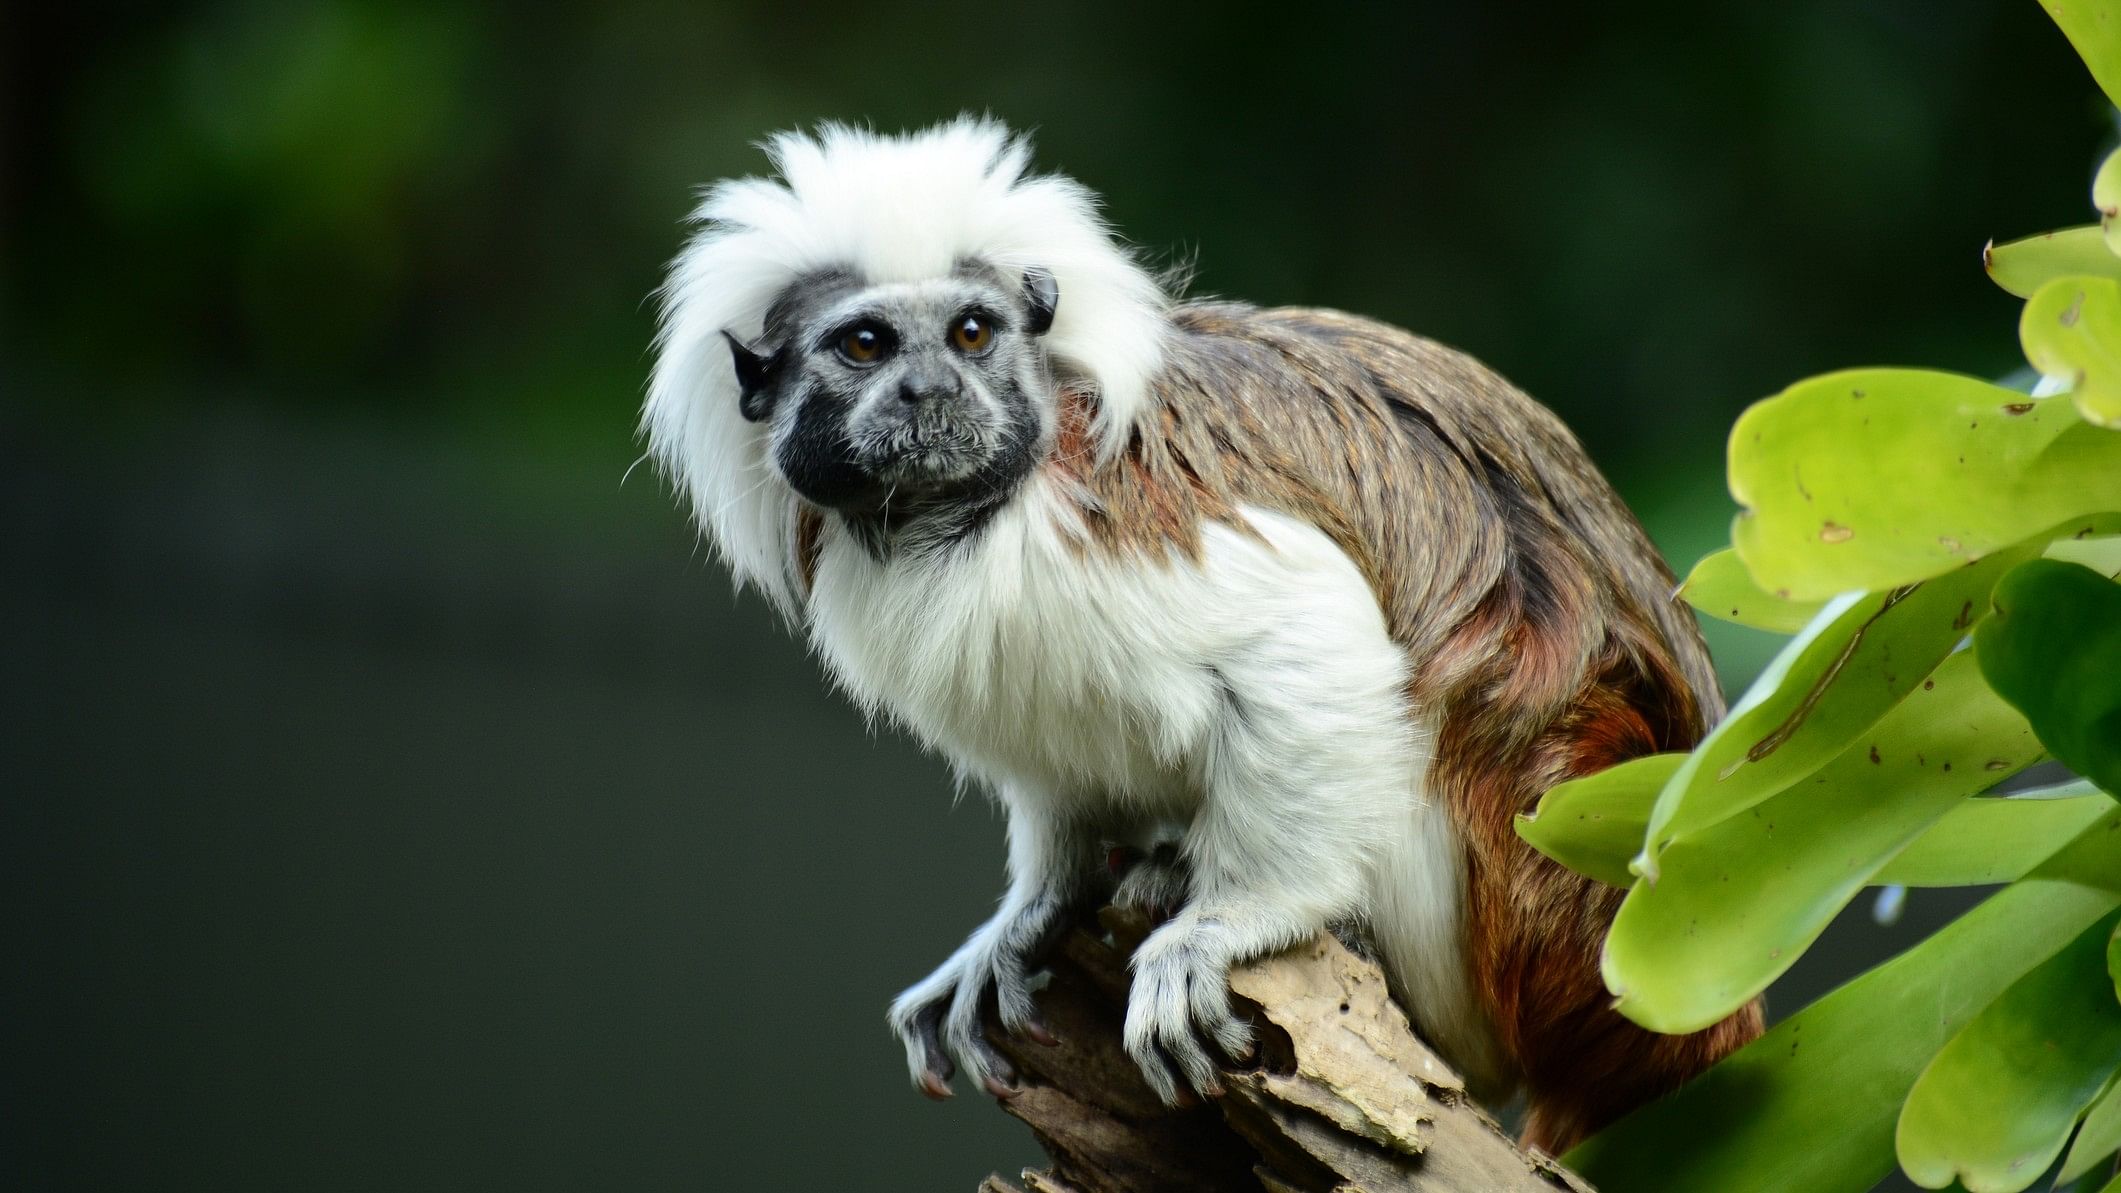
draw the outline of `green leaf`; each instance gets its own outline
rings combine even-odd
[[[1648,814],[1657,794],[1687,756],[1682,753],[1666,753],[1630,760],[1595,774],[1558,785],[1543,796],[1533,813],[1516,818],[1517,833],[1542,853],[1575,871],[1624,888],[1634,881],[1627,864],[1641,849]]]
[[[2070,387],[2070,397],[2086,421],[2105,428],[2121,427],[2121,280],[2077,276],[2057,278],[2043,285],[2026,304],[2020,319],[2020,339],[2028,361],[2042,374],[2059,379]]]
[[[2086,534],[2075,537],[2060,539],[2050,543],[2042,553],[2045,558],[2080,564],[2110,578],[2121,579],[2121,536]]]
[[[2112,802],[2088,783],[2078,782],[2046,791],[2021,793],[2008,798],[1976,798],[1959,803],[1877,873],[1873,883],[1925,887],[2001,884],[2021,878],[2062,843],[2109,811]]]
[[[1654,881],[1660,869],[1659,854],[1673,838],[1742,812],[1816,770],[1864,732],[1929,674],[1988,609],[1992,585],[2009,567],[2037,553],[2042,544],[2029,542],[1910,588],[1841,597],[1829,603],[1815,622],[1790,642],[1668,783],[1652,811],[1644,852],[1630,869]]]
[[[2014,570],[1997,585],[1994,598],[1998,613],[1978,627],[1974,640],[1983,670],[1995,690],[2026,714],[2043,743],[2056,758],[2106,791],[2121,797],[2121,585],[2082,565],[2039,558]]]
[[[2093,205],[2099,213],[2106,246],[2115,254],[2121,254],[2121,149],[2109,155],[2095,176],[2092,191]]]
[[[2121,107],[2121,0],[2042,0],[2042,5],[2067,37],[2098,84],[2112,103]]]
[[[2121,807],[2116,808],[2025,879],[2006,888],[1914,948],[1832,992],[1673,1094],[1630,1115],[1562,1157],[1567,1165],[1601,1188],[1630,1193],[1790,1193],[1865,1193],[1894,1168],[1894,1130],[1900,1107],[1921,1069],[1959,1028],[2015,980],[2121,905]],[[1681,1146],[1696,1139],[1714,1141],[1714,1146]]]
[[[1925,1188],[1945,1188],[1958,1179],[1969,1193],[2016,1193],[2034,1182],[2060,1154],[2078,1120],[2121,1065],[2121,1006],[2108,996],[2104,947],[2120,917],[2109,917],[2016,981],[1945,1046],[1918,1078],[1903,1108],[1896,1135],[1897,1153],[1908,1178]]]
[[[2017,711],[1986,688],[1975,660],[1964,652],[1945,661],[1934,675],[1816,775],[1740,814],[1682,836],[1662,852],[1657,882],[1638,882],[1627,895],[1605,942],[1602,973],[1621,1013],[1651,1030],[1676,1034],[1708,1027],[1737,1009],[1787,969],[1889,860],[1957,804],[2041,757],[2039,744]]]
[[[1732,542],[1762,589],[1809,601],[1849,590],[1880,591],[1941,574],[2083,515],[2121,510],[2121,437],[2088,425],[2068,398],[2035,399],[1979,380],[1937,372],[1870,368],[1808,379],[1748,409],[1730,437],[1730,485],[1743,510],[1734,521]]]
[[[2109,246],[2106,232],[2098,225],[2085,225],[2033,236],[1983,249],[1983,266],[1993,282],[2006,291],[2020,298],[2030,298],[2042,285],[2055,278],[2081,275],[2121,277],[2121,258]]]
[[[2114,1081],[2086,1115],[2059,1173],[2057,1184],[2072,1181],[2088,1172],[2099,1162],[2121,1149],[2121,1080]],[[2121,940],[2121,928],[2117,928],[2116,940]]]
[[[1818,612],[1824,601],[1790,601],[1769,593],[1758,587],[1734,550],[1726,549],[1705,556],[1693,569],[1679,589],[1679,595],[1700,612],[1719,619],[1754,628],[1785,634],[1798,633]]]
[[[2018,793],[2006,798],[1975,798],[1957,804],[1884,866],[1872,880],[1874,885],[1941,887],[2003,884],[2022,877],[2085,826],[2110,811],[2110,798],[2082,780],[2050,788]],[[1518,832],[1538,850],[1572,870],[1622,888],[1634,884],[1627,865],[1639,848],[1657,790],[1656,772],[1675,766],[1684,756],[1669,754],[1635,760],[1588,778],[1560,785],[1548,793],[1535,813],[1518,819]],[[1898,753],[1910,748],[1905,743],[1885,738],[1879,748]],[[1631,776],[1623,772],[1637,766],[1644,768]]]
[[[2114,983],[2117,1001],[2121,1001],[2121,929],[2117,929],[2113,939],[2109,941],[2108,956],[2109,971]]]

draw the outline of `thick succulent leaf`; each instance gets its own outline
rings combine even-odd
[[[2080,564],[2038,559],[2017,568],[1999,582],[1994,594],[1997,613],[1975,632],[1977,653],[1990,685],[2028,716],[2041,740],[2056,759],[2121,799],[2121,585]]]
[[[1895,1147],[1908,1178],[1926,1188],[1944,1188],[1958,1180],[1969,1193],[2016,1193],[2033,1183],[2060,1154],[2076,1123],[2121,1065],[2121,1005],[2108,996],[2105,949],[2117,916],[2089,928],[2048,961],[2032,969],[1979,1014],[1941,1050],[1916,1081],[1899,1119]]]
[[[1679,837],[1661,854],[1659,880],[1632,886],[1604,943],[1603,975],[1621,1013],[1652,1030],[1676,1034],[1706,1028],[1737,1009],[1788,968],[1892,857],[1966,798],[2040,758],[2040,746],[2019,712],[1987,689],[1975,660],[1964,652],[1945,661],[1934,675],[1816,775],[1740,814]]]
[[[1724,549],[1704,557],[1691,571],[1679,589],[1679,595],[1700,612],[1719,619],[1752,628],[1785,634],[1796,634],[1818,613],[1824,601],[1790,601],[1771,595],[1757,585],[1734,549]]]
[[[2095,80],[2113,104],[2121,107],[2121,0],[2042,0],[2042,6],[2069,39]]]
[[[2086,1115],[2058,1175],[2058,1183],[2072,1181],[2088,1172],[2101,1161],[2113,1156],[2117,1149],[2121,1149],[2121,1080],[2115,1080]]]
[[[1870,369],[1830,374],[1805,381],[1748,409],[1730,437],[1729,477],[1732,493],[1743,508],[1733,524],[1733,543],[1757,583],[1776,596],[1805,601],[1851,590],[1881,591],[1943,573],[2083,515],[2121,510],[2121,437],[2086,424],[2068,396],[2036,399],[1974,378],[1918,370]]]
[[[1563,1161],[1602,1189],[1640,1193],[1789,1193],[1864,1193],[1894,1168],[1894,1132],[1899,1109],[1921,1069],[1959,1028],[2019,977],[2121,905],[2121,807],[2117,807],[2025,879],[2006,888],[1914,948],[1823,997],[1667,1098],[1639,1110],[1570,1152]],[[1714,1147],[1681,1147],[1682,1141],[1714,1139]]]
[[[1659,853],[1672,839],[1741,812],[1807,776],[1872,727],[1884,713],[1923,681],[1987,610],[1993,583],[2011,566],[2038,553],[2043,543],[2022,544],[1911,588],[1836,598],[1782,651],[1661,792],[1652,814],[1644,852],[1631,866],[1635,873],[1654,879],[1660,870]]]
[[[2110,798],[2082,780],[2007,797],[1962,800],[1893,858],[1871,879],[1873,884],[1924,888],[2003,884],[2018,879],[2112,807]],[[1635,760],[1592,777],[1563,784],[1549,792],[1533,815],[1518,818],[1518,832],[1537,849],[1576,872],[1622,888],[1634,884],[1628,865],[1640,845],[1662,773],[1670,773],[1685,756],[1668,754]],[[1901,754],[1914,748],[1909,743],[1882,736],[1882,726],[1873,731],[1882,752]]]
[[[2070,389],[2069,396],[2086,422],[2108,428],[2121,427],[2121,280],[2077,276],[2058,278],[2043,285],[2026,304],[2020,319],[2020,339],[2028,361],[2043,374],[2058,379]]]
[[[2109,942],[2108,953],[2109,974],[2114,983],[2117,1001],[2121,1001],[2121,929],[2117,929],[2116,933]]]
[[[2045,558],[2080,564],[2110,578],[2121,580],[2121,536],[2088,534],[2062,539],[2050,543],[2042,553]]]
[[[2029,298],[2043,285],[2054,278],[2080,275],[2121,277],[2121,258],[2109,247],[2106,231],[2098,225],[2084,225],[2029,237],[1999,245],[1989,245],[1984,251],[1982,263],[1994,283],[2019,298]]]
[[[1687,756],[1678,752],[1633,759],[1590,776],[1566,782],[1545,793],[1533,814],[1517,817],[1517,833],[1539,851],[1572,870],[1624,888],[1634,881],[1627,864],[1641,849],[1648,814],[1656,796]]]
[[[2095,177],[2092,194],[2094,207],[2099,213],[2106,244],[2113,253],[2121,254],[2121,150],[2115,150],[2105,161]],[[2121,30],[2116,30],[2116,37],[2121,39]]]
[[[2019,879],[2068,839],[2111,810],[2111,800],[2087,783],[2076,782],[2054,790],[2004,797],[1963,800],[1893,859],[1874,878],[1875,884],[1928,887],[2000,884]]]

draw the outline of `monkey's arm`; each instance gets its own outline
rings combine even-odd
[[[1218,1086],[1216,1066],[1205,1039],[1234,1057],[1249,1045],[1249,1030],[1231,1014],[1226,979],[1230,966],[1308,938],[1332,921],[1361,913],[1379,849],[1401,833],[1418,769],[1417,743],[1403,695],[1403,656],[1386,635],[1372,597],[1346,559],[1308,527],[1295,534],[1273,526],[1275,589],[1261,592],[1257,627],[1214,665],[1224,699],[1198,760],[1203,800],[1180,848],[1190,888],[1182,910],[1150,935],[1135,954],[1124,1043],[1160,1096],[1173,1101],[1182,1082],[1206,1093]]]
[[[984,1009],[991,1005],[1009,1032],[1050,1041],[1050,1035],[1037,1018],[1029,982],[1048,946],[1071,925],[1076,910],[1098,900],[1099,841],[1077,823],[1060,815],[1045,794],[1012,787],[1001,794],[1008,811],[1008,888],[996,913],[933,973],[898,996],[888,1012],[888,1022],[905,1047],[914,1083],[932,1098],[949,1097],[949,1082],[960,1066],[969,1079],[1000,1096],[1015,1083],[1015,1070],[986,1040],[980,1020]]]

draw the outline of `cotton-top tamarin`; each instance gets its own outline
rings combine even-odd
[[[1081,908],[1107,899],[1176,905],[1134,954],[1123,1043],[1160,1095],[1217,1088],[1218,1057],[1243,1054],[1250,1032],[1229,1005],[1227,968],[1335,925],[1371,941],[1410,1020],[1486,1100],[1527,1092],[1526,1141],[1555,1153],[1759,1033],[1757,1005],[1691,1037],[1646,1033],[1611,1011],[1597,959],[1620,893],[1557,867],[1520,841],[1511,822],[1555,782],[1694,741],[1721,706],[1700,634],[1643,531],[1556,417],[1470,357],[1392,327],[1335,311],[1179,301],[1117,243],[1079,183],[1029,172],[1029,146],[995,123],[966,119],[900,138],[835,126],[770,142],[777,177],[726,181],[709,190],[663,290],[663,328],[643,422],[655,457],[685,492],[721,558],[803,630],[841,688],[943,755],[1008,811],[1008,887],[996,914],[889,1010],[917,1085],[940,1097],[957,1071],[1006,1096],[1015,1075],[982,1035],[986,1007],[1007,1030],[1042,1036],[1029,986],[1041,948]],[[1163,835],[1178,845],[1112,887],[1107,852]]]

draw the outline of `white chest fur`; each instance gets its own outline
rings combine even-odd
[[[1204,604],[1216,596],[1208,575],[1188,562],[1126,562],[1080,548],[1070,511],[1037,479],[1023,496],[998,513],[969,547],[938,557],[876,560],[847,535],[831,534],[822,546],[808,612],[812,641],[839,682],[865,707],[887,714],[974,777],[993,784],[1030,784],[1060,797],[1096,794],[1157,808],[1185,798],[1186,770],[1225,699],[1213,668],[1246,622]]]

